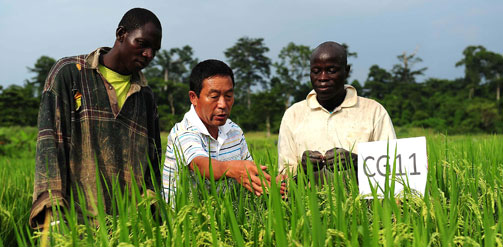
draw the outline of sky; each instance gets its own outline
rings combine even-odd
[[[455,63],[461,59],[463,50],[470,45],[481,45],[494,52],[503,53],[503,1],[499,0],[376,0],[210,0],[151,0],[147,1],[131,0],[92,0],[80,1],[58,0],[0,0],[0,86],[5,87],[12,84],[23,85],[26,80],[36,76],[26,68],[32,67],[40,56],[45,55],[57,59],[68,56],[86,54],[101,46],[112,46],[115,39],[115,30],[124,13],[134,7],[142,7],[153,11],[159,18],[163,27],[162,50],[190,45],[199,61],[211,58],[225,60],[224,51],[235,44],[240,37],[263,38],[266,46],[271,50],[266,54],[275,62],[280,50],[290,42],[315,48],[319,44],[328,40],[348,44],[350,52],[357,52],[358,56],[348,61],[353,65],[351,79],[357,79],[362,83],[366,80],[370,66],[376,64],[389,71],[398,62],[397,55],[415,53],[424,60],[412,69],[428,68],[420,81],[430,78],[453,79],[463,77],[464,67],[455,67]]]

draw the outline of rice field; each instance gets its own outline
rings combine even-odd
[[[18,146],[10,143],[1,145],[14,145],[7,154],[0,155],[0,246],[239,246],[503,246],[503,201],[502,197],[503,183],[503,137],[498,135],[477,135],[447,136],[419,129],[398,129],[397,134],[400,138],[414,136],[426,136],[428,155],[428,181],[425,195],[421,197],[407,192],[400,198],[396,198],[388,191],[382,199],[365,199],[358,194],[358,188],[353,174],[343,173],[337,174],[323,186],[310,186],[306,180],[314,174],[300,175],[296,182],[289,180],[287,198],[282,199],[277,185],[273,183],[267,194],[257,197],[240,186],[233,187],[225,192],[217,192],[214,185],[226,181],[212,181],[211,189],[207,190],[204,186],[192,186],[190,181],[182,174],[181,185],[177,191],[175,208],[163,202],[160,193],[152,197],[143,197],[136,186],[127,191],[107,184],[114,195],[113,214],[107,215],[98,201],[98,213],[97,217],[78,219],[74,207],[55,209],[63,212],[60,224],[51,228],[46,232],[35,231],[29,228],[28,219],[33,189],[34,155],[33,143],[22,140],[31,138],[35,130],[27,128],[14,130],[0,128],[0,137],[6,133],[26,136],[18,138]],[[277,157],[276,144],[277,136],[266,138],[263,133],[246,133],[247,141],[256,162],[270,167],[269,172],[275,177]],[[73,205],[77,203],[84,204],[79,195],[73,195]]]

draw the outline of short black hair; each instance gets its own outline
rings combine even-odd
[[[325,52],[329,51],[333,53],[337,54],[337,59],[345,66],[347,66],[347,51],[345,46],[333,41],[326,41],[321,44],[314,49],[310,57],[311,64],[313,60],[320,52]]]
[[[235,86],[234,75],[232,69],[225,63],[219,60],[211,59],[200,62],[196,65],[192,70],[189,81],[190,81],[190,91],[194,91],[197,95],[199,97],[202,89],[202,85],[204,80],[211,77],[216,76],[229,76],[232,81],[233,87]]]
[[[132,31],[141,27],[148,23],[152,23],[153,24],[162,31],[162,27],[160,21],[154,13],[149,10],[142,8],[133,8],[126,12],[119,23],[118,27],[123,26],[126,32]]]

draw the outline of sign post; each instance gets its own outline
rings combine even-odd
[[[387,187],[391,187],[393,173],[393,166],[395,167],[394,194],[397,195],[408,185],[410,189],[424,196],[427,176],[427,164],[426,141],[425,137],[416,137],[414,138],[396,139],[396,140],[358,143],[358,177],[360,194],[367,195],[372,194],[371,186],[377,189],[378,196],[383,196],[383,190]],[[385,185],[387,172],[388,170],[388,186]]]

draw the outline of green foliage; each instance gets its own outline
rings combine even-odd
[[[463,52],[463,58],[454,66],[464,66],[466,76],[453,80],[428,78],[421,82],[417,81],[417,77],[424,74],[426,67],[418,66],[423,62],[415,50],[412,54],[403,53],[397,57],[399,61],[389,70],[376,65],[370,67],[366,81],[360,82],[354,80],[351,84],[356,88],[359,95],[374,99],[385,107],[392,119],[394,126],[418,127],[431,128],[443,133],[503,133],[503,122],[501,94],[501,86],[503,82],[503,56],[482,46],[468,46]],[[304,100],[312,89],[309,79],[309,60],[311,51],[311,47],[291,42],[281,49],[274,64],[266,54],[269,50],[262,38],[241,37],[232,47],[225,50],[224,54],[235,74],[236,86],[235,93],[236,97],[231,119],[247,131],[266,131],[277,132],[284,111],[294,103]],[[154,93],[159,112],[161,129],[168,132],[176,122],[181,120],[190,107],[188,96],[189,87],[188,78],[191,70],[198,61],[189,45],[159,51],[151,65],[143,71]],[[0,126],[36,126],[39,104],[39,96],[46,77],[55,61],[52,57],[41,56],[28,71],[36,74],[22,86],[0,87]],[[348,50],[348,58],[356,58],[358,53]],[[347,44],[341,44],[348,49]],[[272,74],[271,65],[274,69]]]
[[[181,48],[172,48],[169,50],[161,50],[156,56],[151,64],[145,69],[144,73],[154,93],[158,107],[160,122],[160,129],[168,132],[174,124],[182,119],[185,112],[189,109],[190,103],[188,99],[189,85],[189,78],[191,69],[197,64],[197,58],[193,58],[193,52],[191,47],[187,45]]]
[[[282,97],[285,105],[285,109],[291,105],[292,96],[297,92],[302,85],[309,84],[310,59],[311,51],[308,46],[301,45],[297,45],[291,42],[283,48],[278,55],[279,61],[273,64],[276,69],[277,79],[277,83],[276,87],[281,87],[282,90],[278,92],[277,97]]]
[[[0,91],[0,126],[35,126],[37,122],[37,118],[39,105],[39,99],[33,96],[30,87],[23,87],[15,85],[12,85],[7,88]]]
[[[306,177],[312,177],[312,173],[300,173],[297,182],[289,180],[288,199],[281,199],[277,185],[273,182],[268,194],[258,197],[239,186],[232,187],[224,192],[211,191],[202,186],[191,184],[184,168],[175,207],[166,204],[159,193],[152,197],[144,197],[135,186],[129,189],[119,188],[114,184],[107,185],[114,197],[113,214],[105,215],[99,202],[96,206],[100,213],[95,217],[79,219],[73,207],[56,209],[63,212],[62,222],[47,232],[48,238],[44,238],[45,233],[29,229],[27,225],[33,184],[34,154],[19,158],[0,157],[0,236],[5,246],[19,246],[40,245],[45,239],[50,246],[282,246],[449,246],[453,245],[466,246],[478,245],[491,246],[502,244],[503,218],[502,180],[498,177],[503,171],[503,140],[500,135],[452,136],[432,134],[427,130],[398,128],[399,137],[427,134],[428,166],[428,180],[425,197],[405,192],[401,199],[393,197],[393,193],[386,193],[385,198],[367,200],[359,195],[353,174],[341,173],[335,176],[323,187],[306,185]],[[275,176],[277,159],[275,138],[266,138],[263,133],[247,133],[246,136],[255,161],[269,166],[268,172]],[[86,204],[81,195],[72,195],[75,203]],[[212,183],[226,183],[223,179]],[[157,205],[152,211],[151,204]]]
[[[456,63],[456,67],[461,66],[465,66],[465,79],[469,93],[469,98],[473,97],[477,88],[484,78],[486,82],[497,84],[497,101],[499,101],[499,88],[501,84],[501,79],[503,72],[503,55],[489,51],[483,46],[468,46],[463,52],[464,58]]]
[[[416,70],[412,70],[413,65],[417,63],[422,62],[422,59],[416,56],[416,51],[409,55],[407,55],[406,52],[396,57],[400,60],[400,64],[394,65],[392,71],[395,81],[403,83],[415,83],[415,77],[419,75],[423,75],[423,72],[427,69],[426,67]]]
[[[224,53],[229,63],[229,66],[233,69],[236,85],[235,95],[239,98],[246,95],[246,101],[247,109],[251,109],[251,101],[252,87],[256,85],[261,85],[267,88],[267,80],[270,75],[270,70],[271,60],[264,54],[269,51],[269,48],[265,46],[263,38],[255,38],[243,37],[238,39],[235,45],[227,49]]]
[[[370,69],[368,78],[363,88],[362,95],[376,100],[384,106],[390,115],[395,126],[414,126],[434,129],[438,131],[452,133],[475,133],[479,132],[502,133],[501,124],[503,117],[501,113],[501,103],[498,97],[493,101],[491,95],[494,89],[499,96],[500,75],[503,68],[495,65],[501,64],[500,55],[487,51],[482,46],[470,47],[464,50],[465,59],[457,63],[457,66],[466,65],[466,75],[465,79],[446,80],[431,78],[422,83],[415,83],[415,76],[422,74],[425,69],[412,70],[411,65],[422,61],[414,54],[407,56],[405,53],[399,57],[401,63],[394,66],[390,73],[377,65],[373,65]],[[489,82],[479,86],[481,78],[485,78]]]
[[[28,68],[29,72],[37,74],[29,81],[28,80],[28,85],[33,85],[35,88],[36,92],[34,92],[35,95],[40,96],[44,87],[45,81],[51,69],[56,62],[57,61],[53,58],[46,56],[40,56],[35,63],[33,68]]]
[[[24,157],[28,154],[31,154],[35,152],[36,145],[35,142],[37,138],[37,129],[33,127],[0,127],[0,156],[17,158]]]

